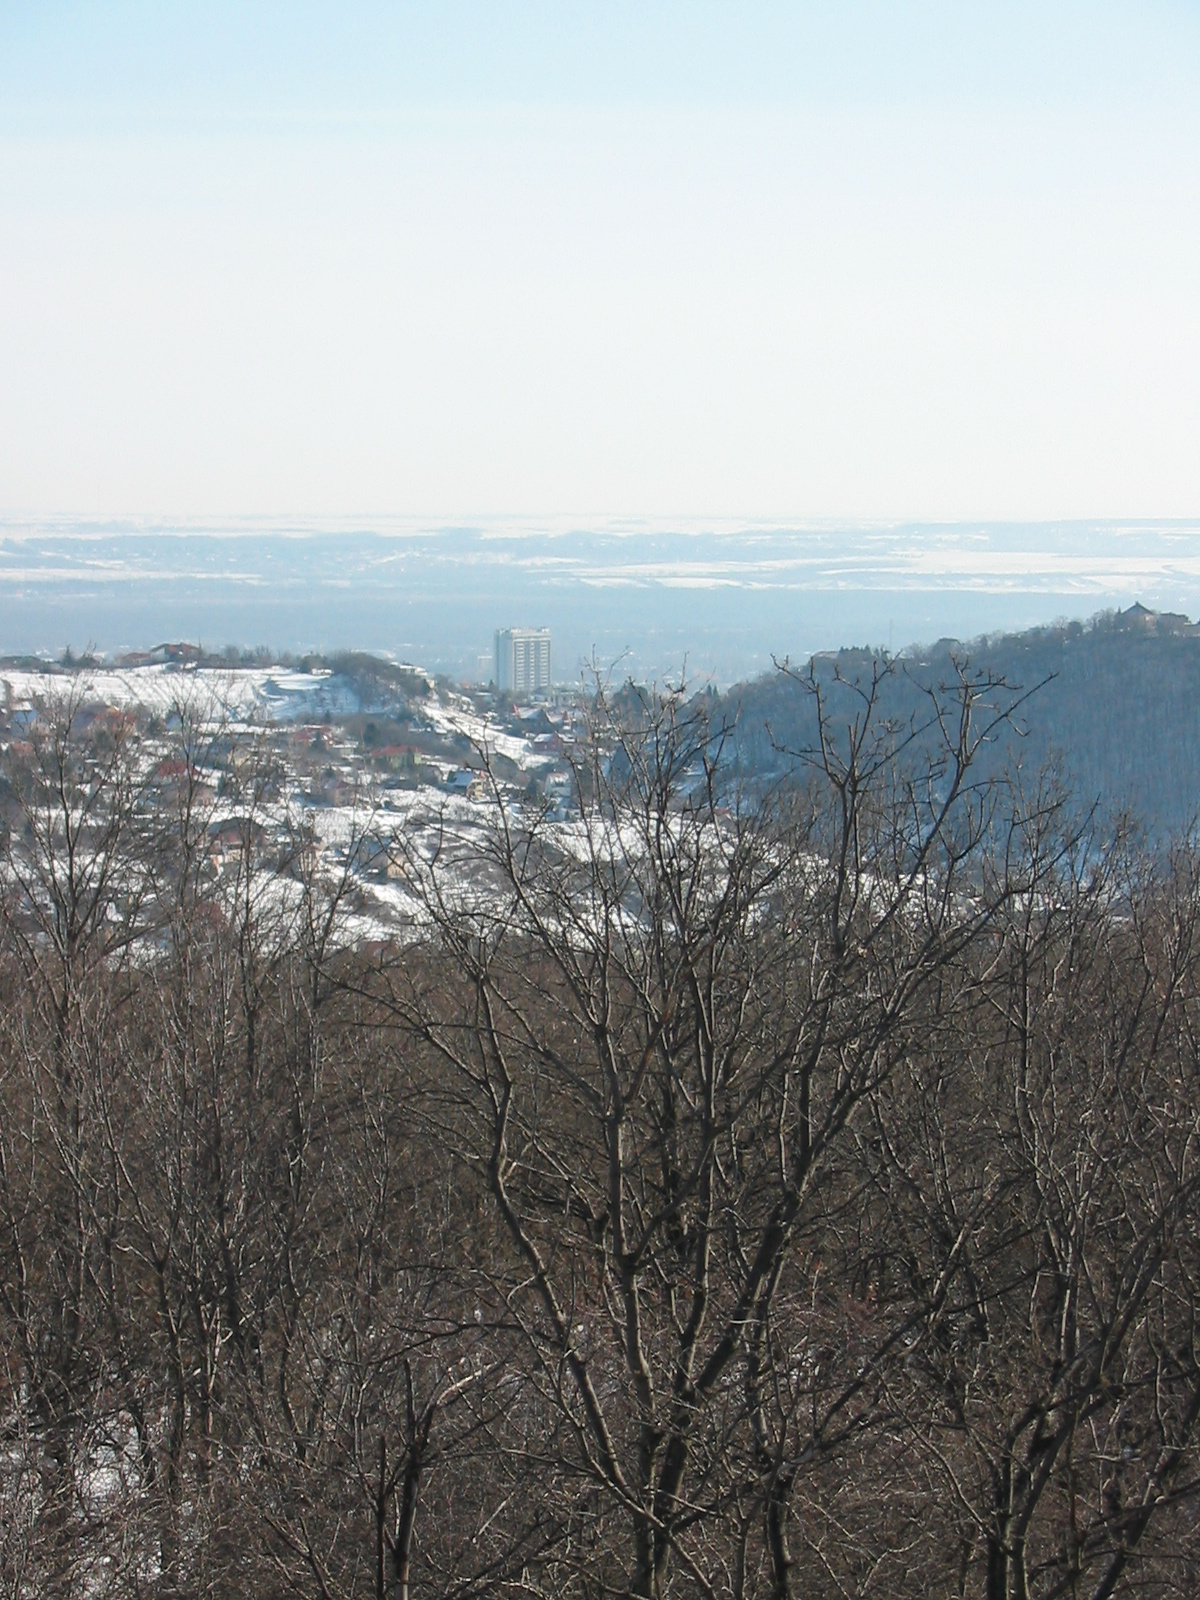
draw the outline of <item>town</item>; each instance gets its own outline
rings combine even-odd
[[[547,630],[503,630],[496,633],[495,673],[486,685],[458,685],[415,666],[355,653],[292,660],[264,660],[265,653],[214,657],[187,643],[170,643],[108,661],[89,656],[52,663],[0,663],[0,765],[10,826],[24,774],[44,765],[43,746],[65,732],[86,760],[100,765],[118,744],[126,751],[137,806],[160,816],[186,808],[192,830],[202,836],[206,874],[230,879],[259,860],[266,881],[276,883],[288,863],[347,880],[358,910],[352,924],[361,940],[388,937],[418,914],[404,887],[404,867],[394,844],[400,831],[410,843],[430,828],[469,847],[494,815],[496,802],[549,823],[567,822],[576,811],[572,758],[587,708],[582,690],[557,688],[551,682],[550,642]]]

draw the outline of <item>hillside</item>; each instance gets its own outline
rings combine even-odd
[[[1200,815],[1200,628],[1179,615],[1157,614],[1135,605],[1125,612],[1103,614],[1086,623],[1076,622],[962,643],[950,639],[902,653],[882,689],[888,717],[903,727],[920,715],[925,687],[953,681],[956,663],[1028,694],[1010,728],[990,752],[988,767],[1034,775],[1051,764],[1067,780],[1081,804],[1097,803],[1106,813],[1126,808],[1156,836],[1177,833]],[[815,701],[798,674],[775,673],[733,688],[719,700],[720,712],[733,723],[737,765],[744,775],[769,779],[793,763],[780,751],[800,751],[814,743],[817,729]],[[869,650],[845,650],[813,658],[812,671],[830,697],[834,725],[843,726],[854,713],[854,693],[843,685],[866,685],[887,657]]]

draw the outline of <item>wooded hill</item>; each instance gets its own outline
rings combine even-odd
[[[1052,765],[1084,808],[1096,803],[1107,817],[1125,809],[1159,840],[1184,831],[1200,816],[1200,628],[1181,615],[1157,614],[1136,605],[1123,612],[965,643],[949,640],[903,652],[879,688],[879,712],[894,722],[901,737],[929,711],[928,690],[955,682],[960,669],[981,683],[1000,682],[1029,694],[1011,722],[998,727],[993,744],[981,754],[981,765],[994,772],[1020,769],[1027,781]],[[810,669],[771,674],[732,689],[715,703],[731,725],[734,762],[743,774],[765,781],[796,768],[788,754],[811,748],[816,743],[818,706],[810,687],[822,685],[836,724],[854,716],[862,701],[847,686],[867,687],[887,657],[876,651],[848,649],[814,658]]]

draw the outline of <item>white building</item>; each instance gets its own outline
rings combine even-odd
[[[526,694],[550,689],[552,683],[551,638],[549,629],[508,628],[496,630],[494,649],[494,680],[499,690],[516,694]]]

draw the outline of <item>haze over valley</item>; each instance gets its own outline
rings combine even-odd
[[[551,627],[557,679],[570,684],[593,658],[646,681],[681,674],[726,685],[763,671],[776,659],[858,644],[899,649],[949,636],[963,640],[1141,603],[1158,610],[1200,615],[1200,521],[1133,521],[1019,524],[788,525],[651,521],[602,523],[510,518],[454,527],[404,520],[334,523],[312,519],[140,521],[8,518],[0,522],[0,653],[55,656],[91,645],[106,653],[146,648],[165,639],[297,653],[365,648],[475,682],[496,627],[525,622]]]

